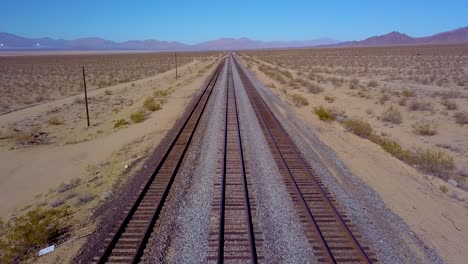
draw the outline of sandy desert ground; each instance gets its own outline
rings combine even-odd
[[[449,46],[397,47],[333,49],[254,51],[241,53],[243,60],[268,89],[282,99],[310,129],[316,132],[320,139],[333,149],[353,174],[360,178],[381,196],[387,207],[401,217],[420,237],[441,254],[448,263],[462,263],[467,249],[468,207],[467,183],[468,173],[468,131],[467,120],[460,117],[468,113],[468,46],[464,45]],[[326,121],[320,120],[319,115]]]
[[[60,52],[30,53],[21,54],[4,52],[0,54],[0,93],[5,96],[0,97],[0,114],[77,94],[83,92],[82,67],[85,67],[88,89],[92,90],[129,82],[152,76],[156,74],[165,72],[175,67],[175,53],[124,53],[110,52],[106,53],[78,52],[65,54]],[[214,53],[188,52],[177,54],[177,62],[179,66],[197,60],[201,63]]]
[[[0,116],[0,125],[2,133],[0,137],[0,166],[2,170],[0,177],[0,191],[2,198],[0,217],[4,222],[20,218],[25,212],[37,209],[59,209],[68,208],[67,221],[69,230],[64,247],[58,248],[55,252],[40,260],[49,263],[59,260],[63,263],[67,263],[80,247],[86,237],[94,228],[93,223],[89,223],[90,212],[104,201],[114,195],[113,190],[124,182],[140,168],[149,151],[153,149],[173,125],[216,64],[219,54],[211,53],[198,53],[199,58],[196,62],[193,57],[178,69],[179,77],[176,81],[174,69],[148,77],[95,90],[89,93],[91,127],[87,127],[83,95],[79,94],[29,107]]]

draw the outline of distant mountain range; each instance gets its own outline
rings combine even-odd
[[[371,37],[364,40],[343,42],[328,38],[323,38],[306,41],[273,41],[269,42],[254,40],[243,38],[236,39],[232,38],[224,38],[208,41],[193,45],[190,45],[178,42],[172,42],[156,40],[131,40],[123,42],[117,42],[94,37],[88,38],[81,38],[73,40],[55,39],[46,37],[33,39],[23,37],[8,33],[0,33],[0,50],[75,50],[79,51],[96,50],[143,50],[168,51],[220,50],[261,49],[288,48],[311,47],[344,47],[365,46],[388,45],[429,44],[458,43],[468,43],[468,27],[464,27],[426,37],[414,38],[398,32],[392,32],[384,35]]]
[[[344,47],[367,46],[376,46],[399,45],[426,44],[436,44],[459,43],[468,43],[468,27],[464,27],[457,29],[453,30],[436,34],[431,36],[415,38],[399,32],[394,31],[384,35],[371,37],[364,40],[358,41],[354,41],[342,42],[330,45],[325,45],[331,47]]]

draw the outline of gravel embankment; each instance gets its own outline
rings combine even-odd
[[[200,263],[204,261],[208,246],[211,203],[213,194],[213,187],[218,157],[218,151],[221,135],[220,131],[224,120],[222,111],[218,111],[224,106],[225,91],[223,87],[226,81],[226,67],[219,78],[208,105],[202,118],[186,157],[178,174],[159,221],[160,225],[152,235],[153,243],[148,246],[150,250],[145,262],[152,263]]]
[[[233,67],[234,81],[238,100],[239,114],[245,159],[248,160],[252,179],[253,194],[256,200],[258,221],[259,227],[264,239],[265,263],[314,263],[314,257],[311,249],[295,211],[292,201],[287,192],[277,167],[263,134],[254,111],[251,105],[235,67]]]
[[[322,176],[324,182],[353,223],[357,225],[359,231],[364,237],[374,253],[376,253],[381,263],[445,263],[440,256],[413,233],[400,217],[391,212],[385,205],[377,193],[376,193],[357,177],[349,172],[344,164],[340,161],[332,150],[321,142],[311,129],[302,123],[289,108],[287,104],[265,87],[247,70],[248,75],[259,90],[263,97],[306,158],[318,174]],[[345,185],[341,185],[331,173],[328,167],[324,164],[323,159],[328,164],[333,164],[333,171],[340,174],[340,178],[344,179]],[[285,110],[283,115],[279,108]]]

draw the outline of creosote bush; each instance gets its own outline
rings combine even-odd
[[[433,111],[433,107],[431,103],[429,102],[422,101],[416,100],[412,100],[407,104],[408,106],[408,110],[413,111]]]
[[[143,110],[139,110],[135,112],[130,115],[130,120],[131,118],[132,122],[137,123],[143,122],[145,119],[146,118],[145,113]]]
[[[447,99],[442,101],[442,105],[444,105],[445,106],[447,110],[457,110],[458,108],[457,104],[453,101]]]
[[[320,120],[325,121],[326,121],[330,122],[335,120],[335,117],[326,109],[322,106],[316,106],[318,107],[314,107],[314,113],[318,116]]]
[[[447,180],[455,168],[454,161],[453,157],[450,156],[444,152],[434,149],[427,149],[418,152],[417,159],[418,167],[422,170],[440,177],[441,178]]]
[[[412,125],[413,131],[416,134],[425,136],[429,136],[436,135],[438,126],[435,122],[427,121],[428,120],[423,120],[417,122]]]
[[[391,106],[381,114],[381,119],[385,122],[389,122],[394,124],[398,124],[402,123],[402,115],[400,111],[396,108],[392,106]]]
[[[299,94],[292,94],[291,97],[295,105],[300,107],[301,106],[305,106],[309,105],[308,99],[303,96]]]
[[[155,101],[153,97],[147,97],[144,102],[143,105],[147,110],[152,111],[156,111],[161,109],[161,105],[157,102]]]
[[[344,127],[351,132],[361,137],[366,139],[370,138],[373,133],[373,130],[369,123],[368,123],[361,119],[355,118],[351,118],[346,120],[343,122]]]
[[[38,208],[28,212],[24,215],[13,219],[8,222],[6,226],[2,224],[0,228],[1,233],[0,236],[0,262],[5,263],[15,263],[24,261],[33,254],[41,247],[54,243],[67,231],[66,218],[69,215],[68,208],[52,209],[44,209]]]
[[[441,192],[446,193],[450,190],[449,189],[446,185],[442,185],[439,187],[440,191],[443,191]]]
[[[307,90],[308,92],[313,94],[317,94],[324,91],[324,89],[320,86],[316,84],[310,83],[308,83],[307,86]]]

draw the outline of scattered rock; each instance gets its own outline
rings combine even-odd
[[[101,194],[101,199],[105,200],[106,199],[107,199],[112,196],[113,193],[111,191],[107,191]]]
[[[462,193],[458,191],[454,191],[452,195],[450,196],[453,198],[459,201],[464,201],[464,197]]]
[[[449,184],[455,187],[459,186],[458,185],[458,183],[453,179],[449,179],[448,182]]]

